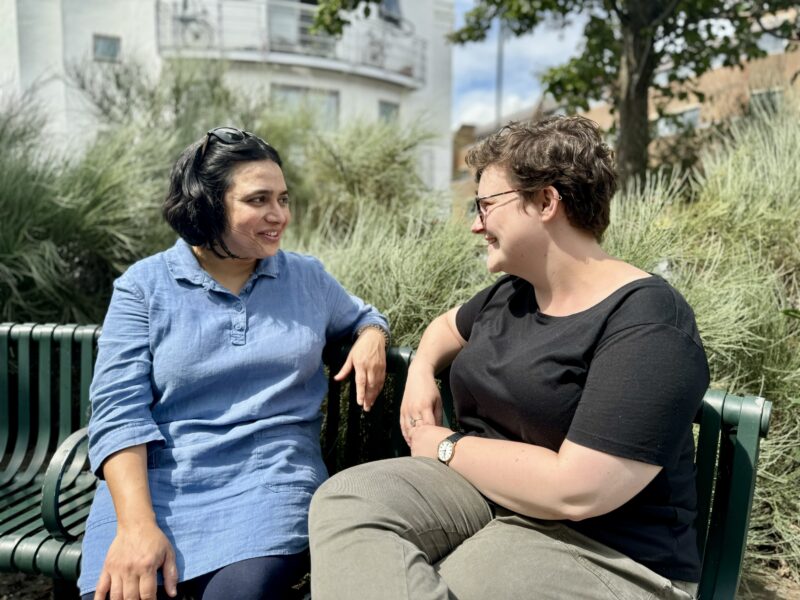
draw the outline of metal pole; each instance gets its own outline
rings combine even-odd
[[[497,52],[496,77],[496,98],[495,117],[496,127],[499,129],[501,125],[502,115],[503,85],[503,61],[504,31],[504,23],[499,19],[498,43]]]

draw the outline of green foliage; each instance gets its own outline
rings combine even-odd
[[[676,97],[685,97],[699,76],[720,63],[727,66],[742,65],[744,60],[765,56],[757,44],[765,31],[797,41],[800,37],[800,20],[766,28],[763,17],[787,9],[794,10],[797,4],[791,0],[740,0],[725,2],[714,0],[672,0],[668,2],[642,2],[638,0],[539,0],[533,3],[514,0],[476,0],[472,9],[466,13],[463,26],[450,35],[450,41],[461,44],[484,39],[496,19],[517,36],[532,31],[539,25],[564,26],[577,17],[586,18],[580,55],[546,71],[542,77],[545,89],[569,112],[588,109],[591,101],[607,101],[625,127],[617,139],[620,175],[624,181],[631,176],[645,176],[650,138],[647,119],[648,94],[654,89],[663,101]],[[320,0],[315,27],[339,35],[347,23],[346,12],[379,4],[380,0]],[[667,73],[667,81],[663,85],[656,82],[655,73],[659,71]]]
[[[550,70],[543,78],[549,92],[570,109],[586,108],[588,100],[610,100],[615,106],[624,35],[649,40],[645,48],[656,55],[655,65],[669,69],[668,83],[688,82],[708,70],[720,59],[728,66],[740,65],[743,58],[756,58],[765,54],[756,44],[765,31],[789,39],[797,39],[800,31],[789,21],[768,27],[763,24],[765,16],[796,7],[796,3],[789,0],[719,2],[714,0],[678,0],[667,3],[645,3],[632,0],[617,2],[605,0],[542,0],[535,2],[521,2],[517,0],[477,0],[472,9],[465,14],[464,25],[450,35],[450,40],[459,44],[484,40],[495,19],[501,19],[515,36],[528,33],[540,25],[565,26],[574,17],[582,16],[588,18],[584,30],[582,54],[565,65]],[[379,4],[381,0],[321,0],[316,22],[318,28],[338,35],[349,22],[346,17],[347,12]],[[670,98],[676,91],[668,85],[657,89]],[[720,35],[723,23],[727,31]]]
[[[42,156],[34,144],[25,150],[17,150],[21,143],[29,143],[27,137],[17,138],[13,144],[0,146],[0,208],[5,216],[0,223],[0,311],[3,319],[72,322],[97,322],[102,320],[113,276],[149,249],[148,244],[157,215],[142,202],[148,195],[147,183],[150,171],[163,163],[164,157],[158,151],[157,140],[151,139],[154,150],[146,157],[136,157],[130,154],[124,129],[115,134],[101,137],[84,159],[72,165],[63,161],[59,164]]]
[[[542,75],[541,80],[547,91],[571,111],[590,109],[589,101],[598,98],[598,93],[615,95],[618,86],[617,75],[621,44],[615,29],[608,26],[607,18],[592,14],[589,18],[584,30],[584,51],[580,56],[569,59],[565,64],[551,68]]]
[[[361,207],[361,199],[366,198],[378,205],[387,219],[400,212],[406,212],[426,190],[418,174],[418,148],[432,136],[421,130],[407,129],[393,123],[363,124],[354,122],[335,132],[323,132],[310,136],[304,149],[304,165],[305,183],[313,191],[314,199],[302,216],[304,229],[312,231],[323,224],[336,230],[349,225]]]
[[[362,198],[350,227],[344,232],[323,225],[296,249],[319,257],[348,290],[379,308],[390,320],[394,345],[417,345],[422,333],[431,320],[446,310],[468,299],[492,280],[483,264],[483,258],[478,248],[481,240],[469,232],[468,224],[458,219],[430,220],[431,207],[436,198],[423,197],[408,206],[406,215],[389,216],[374,199]]]
[[[71,68],[73,81],[92,103],[103,126],[101,135],[75,160],[53,154],[36,134],[44,125],[43,113],[28,101],[7,102],[0,107],[0,208],[5,216],[0,222],[0,319],[94,323],[102,321],[111,291],[111,283],[131,262],[172,245],[176,236],[162,221],[159,210],[166,191],[169,170],[182,149],[214,125],[232,123],[258,133],[280,150],[284,158],[284,173],[300,213],[310,195],[302,173],[302,154],[310,135],[311,115],[272,109],[263,101],[243,96],[225,83],[225,67],[214,63],[168,63],[157,81],[144,76],[145,68],[134,63],[90,64]]]
[[[651,176],[642,194],[630,188],[616,198],[606,246],[611,252],[670,280],[693,306],[709,360],[713,385],[737,393],[762,395],[775,403],[770,436],[763,445],[747,553],[747,576],[773,585],[783,577],[800,584],[800,538],[796,529],[800,503],[796,488],[800,477],[800,455],[794,450],[800,425],[800,286],[797,281],[800,270],[800,212],[796,207],[798,175],[794,159],[800,138],[797,101],[789,99],[780,111],[766,111],[735,123],[702,157],[703,168],[687,180]]]

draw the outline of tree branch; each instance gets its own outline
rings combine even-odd
[[[655,28],[662,24],[668,17],[672,15],[680,1],[681,0],[672,0],[668,6],[664,9],[660,15],[655,18],[652,22],[652,26]]]
[[[615,13],[622,23],[628,19],[628,15],[622,11],[617,1],[615,0],[608,0],[611,7],[612,12]]]

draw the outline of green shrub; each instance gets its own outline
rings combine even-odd
[[[614,202],[612,223],[605,246],[610,252],[669,279],[685,296],[694,309],[709,360],[713,385],[735,393],[763,395],[775,403],[769,438],[763,444],[748,545],[746,571],[748,577],[768,584],[785,577],[800,583],[800,532],[796,526],[800,507],[797,484],[800,477],[800,454],[795,448],[800,425],[800,320],[792,317],[800,304],[798,277],[800,266],[800,213],[797,209],[797,191],[800,178],[795,157],[800,138],[797,104],[788,100],[781,111],[760,112],[730,125],[703,157],[702,167],[690,179],[678,180],[655,176],[647,180],[642,193],[633,188],[618,195]]]
[[[478,250],[480,239],[469,232],[469,226],[462,221],[453,219],[431,221],[426,218],[435,199],[426,198],[409,207],[406,215],[389,217],[381,206],[372,200],[364,199],[358,202],[351,226],[345,231],[323,225],[303,243],[295,245],[297,250],[317,256],[347,289],[379,308],[388,318],[392,328],[393,344],[416,346],[426,326],[442,312],[468,299],[491,281]]]
[[[313,190],[314,196],[305,216],[307,225],[313,231],[322,226],[338,229],[346,229],[361,207],[364,197],[379,207],[386,218],[405,212],[426,193],[425,187],[418,175],[418,148],[431,137],[422,130],[404,129],[393,123],[377,123],[373,124],[351,123],[334,132],[321,132],[308,137],[304,153],[304,171],[307,183]]]

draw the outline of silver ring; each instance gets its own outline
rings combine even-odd
[[[412,418],[409,418],[410,426],[414,427],[416,422],[418,421],[422,421],[424,419],[421,417],[416,419]]]

